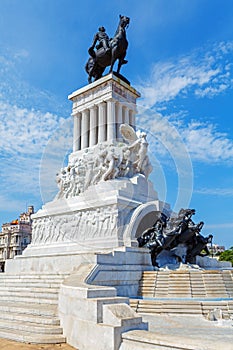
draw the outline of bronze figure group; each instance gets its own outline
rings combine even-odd
[[[195,213],[195,210],[191,209],[181,209],[176,217],[168,219],[166,215],[160,212],[160,216],[156,221],[153,226],[144,231],[141,236],[137,238],[139,247],[147,246],[150,249],[152,265],[154,266],[161,267],[157,259],[159,255],[162,251],[166,251],[175,258],[177,262],[196,264],[196,255],[202,256],[209,255],[209,252],[207,244],[212,242],[213,234],[203,238],[200,232],[204,224],[202,221],[197,224],[193,223],[192,217]]]

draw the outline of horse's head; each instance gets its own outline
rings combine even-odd
[[[119,15],[120,19],[120,23],[121,27],[125,28],[128,27],[130,20],[130,18],[126,16]]]

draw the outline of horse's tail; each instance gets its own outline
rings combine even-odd
[[[85,66],[85,70],[87,73],[88,75],[89,73],[89,58]]]
[[[94,65],[94,61],[92,57],[89,57],[89,58],[85,66],[85,69],[88,75],[90,73],[91,67],[92,69]]]

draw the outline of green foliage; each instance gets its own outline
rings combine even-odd
[[[219,255],[219,260],[222,261],[230,261],[232,264],[233,266],[233,247],[231,247],[231,248],[223,252]]]

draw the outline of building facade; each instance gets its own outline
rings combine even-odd
[[[12,259],[16,256],[22,254],[23,250],[27,247],[27,245],[31,243],[32,229],[32,223],[31,216],[34,212],[34,207],[29,205],[28,211],[20,214],[19,218],[8,223],[4,223],[2,226],[2,232],[0,232],[0,268],[3,272],[6,259]]]
[[[218,255],[223,252],[225,251],[225,246],[221,246],[217,244],[213,244],[213,245],[209,247],[212,254],[214,255]]]

